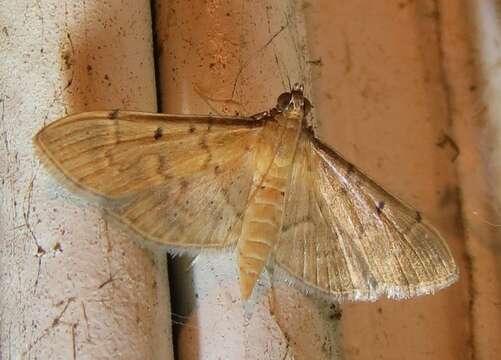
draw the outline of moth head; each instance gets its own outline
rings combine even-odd
[[[309,100],[303,96],[304,87],[302,84],[296,83],[291,91],[283,93],[278,97],[277,102],[276,109],[280,112],[285,112],[293,116],[306,116],[311,110],[312,106]]]

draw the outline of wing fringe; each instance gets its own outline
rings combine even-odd
[[[422,284],[418,286],[404,287],[388,284],[380,284],[376,287],[371,287],[369,291],[359,290],[351,290],[343,292],[329,292],[307,283],[303,280],[296,277],[286,270],[280,267],[280,265],[275,265],[273,269],[273,281],[282,281],[296,288],[306,295],[313,294],[329,302],[362,301],[368,301],[373,302],[381,298],[385,295],[389,299],[399,300],[412,298],[417,296],[433,294],[449,286],[457,281],[459,277],[459,271],[452,273],[448,276],[434,281]]]

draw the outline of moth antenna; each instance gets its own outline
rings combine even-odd
[[[292,88],[290,79],[288,73],[286,73],[288,83],[289,91],[290,93],[292,90]]]
[[[489,225],[493,227],[501,227],[501,224],[494,223],[487,220],[480,216],[480,214],[476,211],[472,211],[473,215],[477,216],[480,221],[485,224]]]

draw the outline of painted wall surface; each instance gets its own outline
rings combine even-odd
[[[99,208],[77,198],[52,179],[34,156],[31,141],[32,136],[47,123],[69,114],[89,110],[124,108],[156,112],[156,102],[150,9],[148,1],[88,1],[0,2],[0,9],[0,169],[1,179],[0,198],[1,330],[0,359],[171,359],[170,316],[165,253],[154,254],[141,248],[104,219]]]

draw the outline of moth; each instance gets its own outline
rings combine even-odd
[[[100,111],[77,114],[60,119],[41,129],[33,139],[41,161],[75,188],[96,198],[113,217],[147,240],[166,245],[170,251],[196,253],[207,249],[220,250],[233,247],[237,251],[241,297],[248,300],[263,269],[268,266],[279,276],[307,291],[320,293],[332,300],[374,300],[383,295],[398,299],[431,293],[449,285],[458,278],[458,270],[447,244],[435,229],[426,223],[418,212],[401,203],[317,138],[304,119],[312,105],[303,95],[303,85],[295,84],[292,90],[279,95],[275,108],[250,117],[176,115],[118,111]]]

